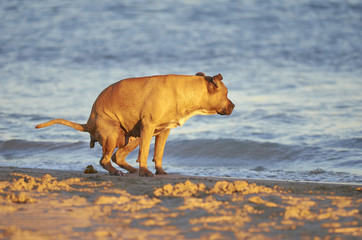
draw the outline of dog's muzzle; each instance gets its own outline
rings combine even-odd
[[[230,115],[232,112],[235,106],[229,99],[229,103],[226,108],[222,109],[222,111],[218,112],[218,114],[223,115]]]

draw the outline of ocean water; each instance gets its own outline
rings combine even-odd
[[[222,74],[229,91],[229,97],[236,106],[231,116],[194,116],[183,127],[172,130],[165,149],[164,168],[167,172],[191,175],[334,182],[362,183],[362,2],[357,0],[336,1],[329,0],[273,1],[240,0],[228,1],[185,0],[181,1],[111,1],[36,1],[10,0],[0,2],[0,166],[81,170],[91,163],[100,171],[101,146],[89,150],[89,135],[64,126],[55,126],[39,130],[33,128],[39,123],[54,118],[62,118],[81,123],[87,122],[92,104],[100,92],[110,84],[124,78],[162,74],[194,74],[201,71],[209,75]],[[137,149],[126,160],[136,168]],[[148,166],[153,170],[151,149]]]

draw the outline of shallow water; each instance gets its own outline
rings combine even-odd
[[[254,1],[201,1],[123,1],[119,4],[115,1],[1,1],[0,9],[0,165],[82,170],[89,164],[97,166],[101,153],[100,146],[89,150],[89,135],[63,126],[56,126],[39,130],[34,129],[36,124],[54,118],[63,118],[82,123],[86,122],[93,102],[103,89],[114,82],[124,78],[160,74],[194,74],[201,71],[209,75],[222,74],[229,91],[229,98],[237,105],[231,116],[194,116],[183,127],[172,130],[165,150],[164,167],[167,172],[197,175],[326,181],[331,182],[362,182],[362,44],[362,3],[358,1]],[[137,150],[128,157],[130,163],[136,167]]]

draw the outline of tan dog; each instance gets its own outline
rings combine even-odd
[[[98,97],[93,105],[87,124],[80,124],[61,119],[56,119],[37,125],[36,128],[48,127],[54,124],[62,124],[73,128],[79,131],[88,132],[91,138],[90,147],[94,147],[94,143],[98,142],[103,148],[103,153],[100,163],[111,175],[122,175],[122,173],[113,167],[110,160],[132,173],[138,171],[125,161],[126,156],[139,145],[139,176],[154,176],[147,168],[147,160],[152,137],[156,136],[153,162],[155,162],[156,174],[167,174],[162,167],[162,161],[165,144],[171,128],[183,125],[187,119],[195,115],[209,115],[213,114],[230,115],[235,105],[227,98],[227,89],[221,80],[223,79],[221,75],[210,77],[198,72],[195,76],[181,75],[169,75],[124,79],[107,87]],[[119,149],[113,154],[115,148]]]

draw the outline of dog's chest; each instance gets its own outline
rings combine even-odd
[[[159,132],[165,129],[170,129],[175,128],[179,126],[182,126],[187,120],[193,116],[198,115],[206,115],[213,114],[205,110],[197,110],[178,118],[172,120],[167,123],[162,124],[157,127],[156,130],[156,131],[160,131]]]

